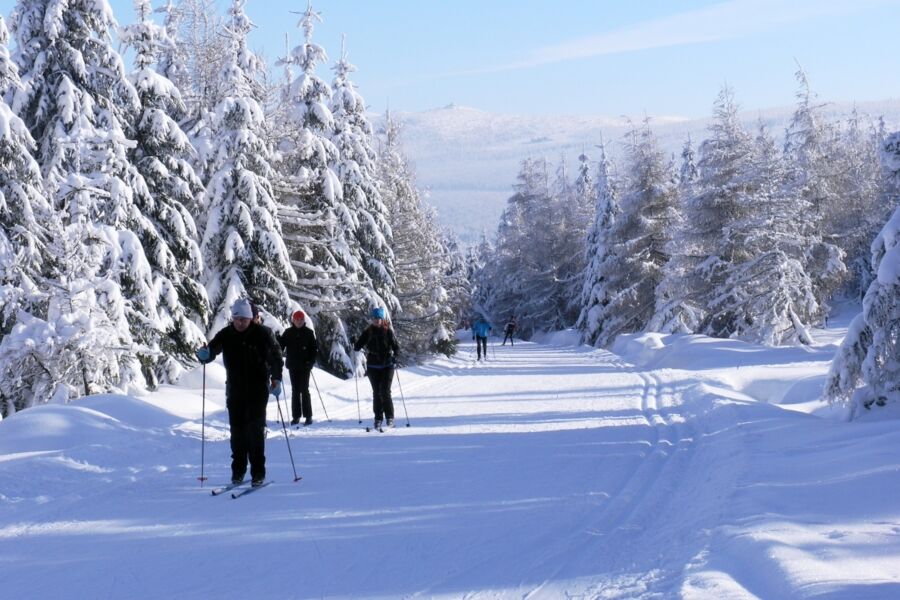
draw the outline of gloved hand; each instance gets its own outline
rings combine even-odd
[[[211,362],[211,353],[208,347],[204,346],[196,350],[195,355],[198,360],[201,364],[206,364]]]
[[[279,398],[282,392],[282,382],[276,379],[272,379],[269,388],[269,392],[277,398]]]

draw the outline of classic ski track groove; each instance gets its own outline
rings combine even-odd
[[[684,426],[677,424],[664,411],[662,383],[657,375],[651,371],[644,371],[623,361],[611,353],[605,352],[600,356],[591,356],[598,361],[634,374],[643,381],[643,389],[640,399],[640,407],[645,420],[652,431],[649,448],[641,462],[615,494],[608,499],[596,518],[582,527],[585,537],[574,554],[588,558],[592,556],[599,562],[602,555],[604,564],[618,567],[617,555],[630,556],[621,549],[629,544],[631,536],[640,536],[644,527],[633,525],[636,515],[659,515],[658,507],[667,503],[671,497],[666,493],[653,493],[679,475],[687,465],[672,464],[690,461],[694,444],[682,445]],[[547,585],[559,580],[562,574],[570,568],[563,561],[556,561],[563,563],[548,577],[521,597],[525,599],[538,597]],[[559,557],[573,554],[570,540],[563,539],[549,555],[548,563]],[[645,595],[655,597],[653,587],[660,577],[644,574]],[[586,591],[589,598],[603,593],[602,587],[595,587]],[[668,578],[678,573],[663,573]],[[681,451],[682,456],[672,460]]]

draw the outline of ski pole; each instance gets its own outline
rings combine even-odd
[[[356,390],[356,395],[358,411],[358,421],[360,425],[362,423],[361,416],[360,401],[359,397],[358,384],[358,376],[354,368],[354,378]]]
[[[296,469],[293,457],[289,438],[280,403],[279,395],[275,395],[279,415],[288,449],[290,459],[294,476],[294,482],[298,481],[303,478],[297,475]]]
[[[492,357],[493,355],[494,360],[496,360],[495,339],[493,339],[492,338],[491,343]]]
[[[205,383],[206,379],[205,374],[205,364],[203,364],[202,375],[202,404],[201,451],[201,476],[198,478],[201,484],[201,489],[203,486],[203,482],[208,479],[205,475],[205,387],[206,387]]]
[[[399,369],[397,369],[396,372],[399,390],[400,390],[401,398],[403,405],[407,423],[406,424],[407,427],[410,427],[410,423],[408,413],[405,402],[405,398],[402,389],[402,385],[400,381],[399,373]]]
[[[322,405],[326,418],[330,423],[331,420],[327,413],[327,411],[321,394],[318,387],[314,374],[311,369],[310,374],[312,378]]]

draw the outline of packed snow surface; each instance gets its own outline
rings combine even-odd
[[[313,387],[315,424],[289,434],[299,482],[295,482],[275,400],[270,401],[267,451],[270,486],[238,500],[209,493],[230,477],[222,366],[212,364],[206,371],[205,485],[200,486],[202,414],[201,371],[188,373],[182,385],[139,398],[105,395],[31,409],[0,422],[0,596],[7,598],[772,598],[900,598],[900,415],[891,406],[850,421],[817,399],[839,336],[817,331],[820,347],[774,349],[698,336],[633,335],[620,338],[614,353],[580,346],[566,333],[508,347],[493,341],[488,361],[476,363],[466,335],[459,356],[400,371],[394,386],[397,426],[383,433],[363,431],[371,421],[368,381],[341,381],[314,371],[330,422]],[[358,423],[357,383],[363,424]]]

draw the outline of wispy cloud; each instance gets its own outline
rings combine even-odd
[[[519,61],[472,70],[457,74],[481,74],[522,69],[597,56],[625,53],[651,49],[734,39],[768,31],[789,24],[822,17],[831,17],[854,13],[885,5],[900,5],[899,0],[730,0],[705,8],[676,14],[636,24],[632,26],[537,49],[530,55]]]

